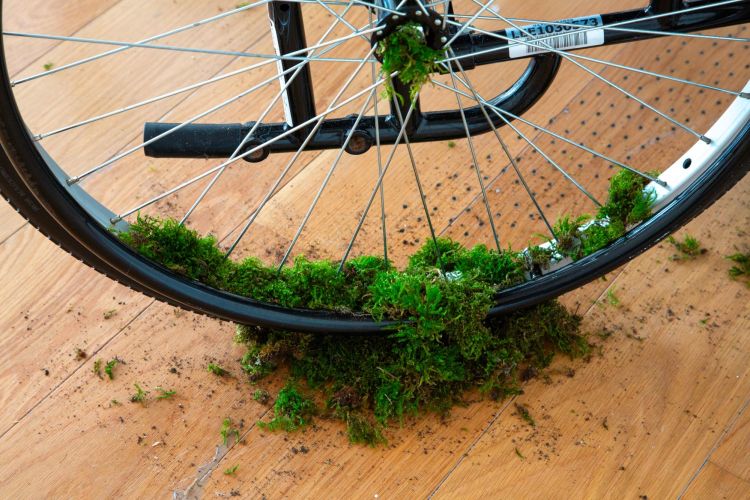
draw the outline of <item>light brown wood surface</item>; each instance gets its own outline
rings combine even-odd
[[[118,285],[76,261],[28,225],[6,204],[0,211],[0,498],[210,498],[237,495],[247,498],[658,498],[748,498],[750,487],[750,289],[728,279],[726,255],[750,245],[750,177],[678,234],[697,235],[709,252],[693,261],[672,261],[673,247],[664,243],[607,277],[562,297],[564,302],[584,316],[583,327],[598,347],[589,361],[557,359],[544,378],[526,382],[523,395],[498,403],[474,395],[446,419],[430,415],[387,430],[388,447],[373,449],[348,444],[341,423],[320,421],[306,431],[288,435],[261,431],[254,424],[270,410],[252,399],[253,388],[241,375],[237,360],[244,352],[231,342],[233,326],[177,310]],[[45,105],[51,91],[42,84],[19,88],[18,100],[31,127],[46,130],[183,85],[252,64],[246,60],[133,52],[100,64],[106,85],[73,71],[52,76],[60,106]],[[645,166],[659,158],[651,147],[660,141],[663,155],[673,154],[690,141],[668,127],[661,136],[635,126],[638,104],[611,93],[595,77],[566,64],[551,91],[526,116],[533,121],[583,133],[576,140],[608,145],[607,154]],[[165,12],[172,27],[234,7],[236,1],[138,0],[72,2],[59,11],[49,2],[3,2],[4,28],[107,38],[116,26],[122,39],[135,40],[162,30]],[[148,120],[181,121],[274,74],[274,65],[128,114],[117,128],[101,123],[43,143],[74,174],[138,143],[138,134],[126,134]],[[454,146],[416,145],[420,169],[437,231],[462,241],[492,243],[474,169],[468,167],[466,142]],[[298,253],[338,256],[347,242],[363,198],[376,177],[373,156],[347,158],[300,241]],[[307,154],[283,181],[240,252],[277,261],[309,205],[313,193],[303,188],[320,183],[337,152]],[[91,177],[85,187],[121,211],[215,164],[202,160],[183,161],[176,172],[135,154],[106,177]],[[492,207],[504,207],[498,219],[503,241],[522,246],[530,233],[544,228],[526,196],[510,187],[514,180],[491,134],[475,140]],[[227,170],[219,186],[243,186],[207,200],[190,220],[200,230],[212,229],[222,240],[237,233],[237,213],[249,214],[276,180],[277,171],[252,164]],[[385,184],[391,249],[397,259],[426,236],[412,175],[404,155]],[[503,132],[535,190],[543,194],[552,217],[594,208],[517,135]],[[594,56],[688,77],[698,61],[734,49],[705,43],[686,55],[679,40],[672,40],[657,52],[616,46],[590,51]],[[639,96],[703,128],[712,114],[695,113],[728,102],[714,96],[683,105],[686,90],[643,76],[591,66],[605,76],[637,90]],[[102,48],[44,42],[23,45],[13,40],[11,70],[17,77],[38,72],[47,61],[59,64],[100,52]],[[596,185],[601,198],[611,169],[587,155],[538,133],[523,129],[582,181]],[[260,33],[247,34],[247,23],[266,23],[249,12],[243,22],[223,21],[210,47],[266,52],[273,49]],[[154,394],[157,386],[176,390],[177,397],[143,406],[127,402],[136,382]],[[204,187],[200,183],[152,209],[179,217]],[[487,93],[516,74],[485,68],[470,75]],[[709,67],[703,81],[735,88],[745,72]],[[357,247],[362,252],[379,244],[379,206],[369,218]],[[240,425],[242,440],[228,449],[221,445],[220,426],[226,416]],[[95,360],[122,359],[112,382],[93,375]],[[507,2],[509,10],[523,3],[528,15],[546,19],[544,1]],[[341,78],[322,78],[318,108],[340,87]],[[324,15],[306,19],[311,40],[331,23]],[[455,107],[454,96],[431,89],[433,107]],[[587,1],[569,1],[560,17],[587,14]],[[250,110],[260,110],[278,88],[268,86],[257,93]],[[526,404],[538,424],[532,429],[516,413],[514,403]],[[206,372],[209,361],[231,369],[233,377],[221,379]],[[245,102],[217,112],[214,120],[235,120]],[[173,41],[186,46],[204,41],[205,34],[187,32]],[[117,71],[125,63],[152,69],[138,76]],[[23,5],[40,14],[35,23],[23,15]],[[262,385],[278,389],[282,373]],[[624,8],[624,2],[607,1],[600,8]],[[608,305],[607,292],[617,295],[620,306]],[[356,26],[367,21],[363,15],[351,18]],[[322,236],[329,227],[343,228],[335,234]],[[608,112],[591,116],[592,105]],[[235,476],[222,473],[237,464]]]

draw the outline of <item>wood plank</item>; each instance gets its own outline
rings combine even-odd
[[[0,300],[4,306],[0,310],[0,406],[4,409],[0,416],[0,435],[4,435],[56,387],[65,382],[71,374],[85,365],[88,357],[93,356],[132,320],[152,300],[120,285],[82,264],[48,240],[28,224],[0,246]],[[77,349],[84,351],[85,356],[78,354]]]
[[[117,4],[121,0],[82,0],[74,2],[53,3],[43,0],[8,0],[3,2],[3,31],[71,36],[87,24]],[[38,72],[44,70],[43,66],[51,60],[40,61],[48,51],[60,42],[45,40],[36,40],[32,42],[19,38],[5,36],[3,42],[10,74],[14,75],[27,67]]]
[[[745,499],[750,497],[750,482],[744,480],[736,476],[712,462],[708,462],[700,474],[685,493],[684,499]]]
[[[306,432],[292,435],[260,433],[251,426],[267,409],[251,401],[252,388],[239,379],[219,381],[204,370],[209,359],[233,368],[242,351],[229,343],[232,327],[156,305],[138,314],[149,302],[79,266],[26,227],[0,248],[0,314],[0,363],[0,395],[6,434],[0,438],[0,456],[15,457],[0,463],[0,493],[7,497],[26,496],[30,490],[40,496],[164,496],[191,486],[201,465],[214,458],[222,418],[245,419],[246,441],[219,462],[203,486],[190,493],[277,497],[318,496],[345,491],[353,496],[425,496],[436,488],[441,496],[517,490],[524,497],[541,486],[572,484],[570,492],[647,493],[642,480],[653,472],[665,484],[647,494],[659,496],[685,484],[747,394],[747,345],[738,334],[748,330],[747,292],[724,278],[726,264],[721,257],[747,226],[747,179],[741,189],[690,229],[711,242],[711,254],[699,262],[669,264],[670,278],[648,287],[647,273],[664,264],[671,251],[666,246],[645,256],[613,282],[624,309],[593,308],[586,324],[594,334],[613,322],[620,330],[590,365],[561,360],[551,369],[552,386],[532,382],[523,398],[539,421],[538,429],[530,431],[502,404],[482,402],[456,409],[446,421],[431,416],[388,431],[391,447],[374,450],[347,445],[341,424],[322,421]],[[181,163],[183,171],[152,170],[138,155],[118,177],[91,182],[90,186],[119,203],[154,192],[210,164],[199,160]],[[250,184],[246,169],[234,169],[225,176],[226,185],[244,187],[212,200],[196,216],[195,227],[231,223],[233,214],[251,208],[273,180],[273,170],[253,165]],[[257,251],[266,252],[282,225],[287,232],[296,223],[278,214],[301,205],[291,193],[308,192],[332,158],[329,153],[303,171],[304,163],[290,176],[295,182],[276,201],[276,215],[265,222]],[[159,80],[113,78],[97,97],[88,108],[66,110],[86,117],[109,97],[122,104],[159,84],[170,83],[191,67],[190,61],[161,59]],[[428,151],[425,177],[436,200],[451,211],[439,216],[444,226],[466,206],[452,202],[450,189],[436,189],[453,161],[467,158],[460,144],[449,156],[440,150]],[[544,109],[556,109],[560,125],[580,121],[587,108],[569,100],[577,89],[590,89],[589,82],[575,79],[567,68],[558,88],[566,91],[545,97]],[[131,1],[85,29],[88,34],[104,33],[122,16],[134,30],[132,34],[151,32],[158,19],[149,19],[151,3]],[[161,110],[165,118],[178,120],[228,96],[265,72],[217,89],[206,89]],[[416,227],[414,191],[404,162],[402,175],[387,187],[396,209],[406,199],[411,213],[394,216],[395,226]],[[108,155],[126,146],[128,140],[110,144],[106,126],[98,140],[87,141],[83,135],[60,145],[62,154]],[[125,360],[113,382],[98,380],[91,371],[92,361],[70,359],[81,345],[105,360],[117,356]],[[132,404],[112,405],[111,400],[126,401],[136,381],[153,392],[157,385],[178,390],[176,400],[152,402],[146,409]],[[175,9],[173,1],[158,3],[162,11],[189,19],[216,6],[194,1]],[[593,284],[567,299],[585,310],[613,281]],[[30,114],[43,125],[63,117],[31,103]],[[228,110],[220,117],[245,116],[265,103],[260,97],[256,102]],[[158,208],[178,214],[195,191]],[[459,163],[459,189],[473,181],[473,172]],[[66,312],[69,303],[87,304],[80,322]],[[335,89],[342,72],[332,72],[319,98]],[[217,43],[227,42],[243,30],[228,24]],[[65,81],[64,90],[71,93],[85,85],[78,76]],[[335,198],[322,207],[334,217],[343,210]],[[55,362],[55,369],[48,378],[38,367],[40,360]],[[582,14],[586,1],[565,4],[571,15]],[[350,191],[364,185],[346,178],[338,187]],[[541,16],[546,2],[528,1],[529,8]],[[465,214],[453,231],[473,229]],[[223,475],[223,469],[239,464],[236,478]],[[377,242],[377,226],[373,226],[364,243]],[[312,241],[322,252],[338,242]],[[489,87],[496,81],[490,73],[477,81]],[[105,322],[102,315],[114,306],[119,314]],[[205,41],[204,35],[180,40],[190,44]],[[634,329],[643,342],[624,337]],[[202,66],[208,76],[222,68]],[[148,113],[128,122],[137,127]],[[711,316],[707,327],[700,323],[707,311]],[[348,165],[374,165],[361,159]],[[471,233],[478,240],[488,235],[481,232]],[[312,21],[323,28],[323,16]],[[650,87],[645,95],[659,95]]]
[[[746,403],[741,414],[727,434],[719,444],[718,448],[712,453],[711,458],[712,462],[738,477],[750,482],[750,454],[748,448],[750,445],[750,412]]]
[[[248,386],[239,379],[220,379],[206,370],[207,363],[212,361],[234,369],[241,351],[230,343],[232,327],[206,318],[174,311],[164,304],[155,304],[104,347],[96,356],[106,360],[116,357],[124,361],[115,368],[115,380],[99,379],[93,372],[90,359],[0,441],[0,456],[15,458],[1,461],[0,470],[3,480],[0,489],[4,497],[19,497],[33,490],[35,495],[50,497],[114,496],[140,498],[170,495],[173,489],[187,487],[195,479],[198,466],[211,459],[222,440],[219,434],[223,418],[230,417],[238,425],[250,425],[266,411],[264,407],[252,401]],[[135,382],[151,392],[148,407],[128,402]],[[178,392],[173,399],[157,401],[157,386]],[[13,450],[23,447],[25,451],[17,456]]]

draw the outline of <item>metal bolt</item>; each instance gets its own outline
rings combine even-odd
[[[440,40],[442,43],[446,43],[448,40],[446,36],[442,36],[440,39]]]
[[[437,19],[434,21],[435,25],[439,25],[438,26],[442,24],[442,21],[438,19]]]
[[[383,35],[383,31],[382,30],[378,30],[376,33],[376,35],[381,36]]]
[[[417,10],[415,14],[418,16],[421,16],[422,15],[422,11]]]
[[[398,20],[399,18],[399,16],[394,14],[393,16],[392,14],[392,19],[394,20]]]

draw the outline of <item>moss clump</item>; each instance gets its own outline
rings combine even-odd
[[[297,430],[309,424],[316,411],[316,407],[314,402],[303,395],[298,388],[293,382],[289,382],[278,394],[273,407],[274,415],[272,419],[268,422],[259,422],[258,424],[261,428],[271,430],[284,430],[288,432]]]
[[[395,92],[390,76],[393,72],[398,72],[397,78],[409,89],[410,98],[414,99],[416,95],[424,84],[429,81],[430,75],[438,71],[437,62],[443,56],[443,52],[427,47],[422,29],[418,23],[407,23],[397,28],[395,32],[378,43],[377,53],[382,63],[381,68],[381,74],[386,80],[385,96],[390,99],[395,95],[402,100],[402,95]]]
[[[554,301],[498,318],[486,319],[496,290],[523,282],[527,275],[548,268],[551,260],[562,255],[577,259],[597,251],[625,233],[626,227],[644,220],[650,213],[653,195],[644,193],[645,180],[625,170],[612,179],[608,200],[592,222],[585,217],[564,217],[554,224],[558,239],[522,252],[490,250],[481,245],[468,249],[449,239],[430,240],[411,257],[406,268],[399,271],[379,257],[363,256],[347,262],[340,273],[338,262],[297,259],[280,273],[252,257],[237,263],[225,258],[212,236],[203,237],[174,221],[140,217],[119,237],[145,256],[182,275],[223,290],[286,307],[365,313],[379,319],[399,320],[387,335],[364,337],[312,335],[239,325],[235,340],[248,348],[240,365],[251,381],[259,381],[283,365],[290,369],[290,381],[275,398],[273,419],[260,425],[268,430],[294,430],[305,426],[320,409],[300,391],[302,386],[317,392],[325,402],[321,415],[344,420],[351,441],[373,445],[384,442],[383,428],[424,411],[447,412],[469,388],[478,388],[495,399],[519,392],[519,373],[535,373],[550,363],[555,352],[577,357],[586,353],[589,345],[579,331],[580,319]]]
[[[608,245],[625,234],[628,227],[640,223],[650,217],[653,204],[656,196],[654,191],[645,189],[649,180],[628,170],[623,170],[611,178],[607,202],[600,207],[595,218],[586,216],[574,217],[567,215],[562,216],[553,227],[557,241],[550,240],[549,248],[554,256],[568,257],[576,260],[592,254]]]
[[[644,190],[650,180],[628,170],[622,170],[610,179],[610,184],[607,203],[599,209],[599,218],[615,223],[621,223],[623,227],[641,222],[651,216],[651,209],[656,197],[654,190]]]
[[[739,252],[727,257],[728,260],[732,261],[735,265],[732,266],[728,272],[730,277],[735,280],[743,280],[750,289],[750,252],[746,253],[741,253]]]
[[[275,352],[274,367],[282,363],[289,367],[291,378],[305,383],[323,395],[328,415],[345,421],[351,441],[374,445],[383,441],[382,428],[424,411],[446,412],[460,400],[467,389],[478,387],[491,396],[497,398],[518,392],[519,373],[529,367],[542,368],[550,363],[555,352],[576,356],[588,352],[588,344],[579,331],[579,319],[555,301],[484,323],[483,320],[491,297],[481,295],[465,308],[447,307],[447,301],[424,299],[424,318],[409,316],[410,321],[397,326],[390,336],[356,338],[328,335],[308,335],[290,332],[275,332],[249,327],[240,327],[240,337],[250,351],[265,350]],[[281,416],[274,428],[285,428],[288,419]],[[443,308],[442,320],[438,320],[437,303]]]
[[[224,282],[228,262],[218,248],[215,238],[211,236],[201,237],[194,231],[187,229],[177,221],[169,219],[163,220],[139,216],[135,225],[127,232],[119,233],[120,238],[139,253],[149,259],[158,263],[176,273],[184,275],[191,279],[205,283],[211,286],[221,286]]]
[[[229,375],[229,371],[225,369],[219,365],[214,363],[209,363],[207,366],[207,370],[208,372],[220,377],[224,377]]]
[[[694,237],[690,235],[686,235],[682,241],[677,240],[672,236],[668,236],[668,242],[674,246],[678,253],[672,256],[670,260],[691,260],[701,255],[705,254],[707,250],[701,246],[700,242]]]

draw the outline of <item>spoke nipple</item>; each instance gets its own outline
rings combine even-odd
[[[123,220],[121,216],[111,217],[110,220],[111,224],[116,224]]]
[[[43,136],[41,134],[37,134],[32,136],[33,140],[37,142],[43,139]]]
[[[702,135],[701,134],[700,139],[707,144],[712,144],[712,140],[704,135]]]
[[[71,186],[77,183],[80,179],[77,177],[74,177],[67,179],[66,184],[69,186]]]
[[[739,97],[747,99],[750,99],[750,93],[746,92],[741,92],[739,95]]]

